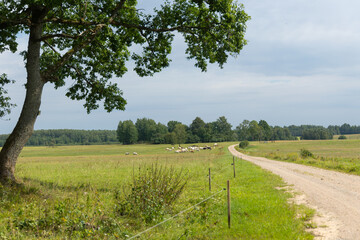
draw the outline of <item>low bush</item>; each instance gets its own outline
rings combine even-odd
[[[338,138],[339,140],[343,140],[348,138],[344,135],[340,135]]]
[[[313,158],[315,157],[313,153],[312,154],[309,150],[302,148],[304,149],[300,149],[300,156],[303,158]]]
[[[239,144],[239,147],[243,149],[245,149],[248,145],[249,147],[249,142],[247,140],[243,140],[245,141],[241,141]]]
[[[166,212],[179,197],[186,185],[188,180],[188,175],[182,170],[176,170],[171,167],[165,167],[154,164],[149,167],[144,167],[139,169],[139,174],[134,177],[132,185],[129,186],[129,189],[124,189],[125,195],[121,198],[118,192],[115,197],[117,201],[116,210],[121,215],[130,215],[136,217],[142,217],[146,223],[162,220]]]
[[[286,156],[286,160],[291,161],[297,161],[298,159],[298,154],[294,152],[295,153],[288,153]]]

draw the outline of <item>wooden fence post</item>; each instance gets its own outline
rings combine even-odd
[[[230,193],[230,183],[228,179],[227,181],[227,197],[228,213],[228,228],[232,227],[231,226],[231,208]]]

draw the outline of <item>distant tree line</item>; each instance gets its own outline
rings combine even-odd
[[[300,137],[305,140],[319,140],[332,139],[334,134],[335,134],[331,129],[323,127],[324,126],[308,125],[304,125],[298,126],[292,125],[287,127],[293,136]]]
[[[266,121],[260,120],[259,122],[253,121],[244,120],[235,130],[239,140],[257,141],[280,140],[293,140],[299,138],[306,140],[319,140],[332,139],[333,135],[356,134],[360,134],[360,126],[351,126],[346,123],[340,126],[331,125],[326,128],[322,126],[312,125],[303,125],[297,126],[293,125],[282,127],[277,126],[273,127],[268,125]]]
[[[334,134],[351,134],[360,133],[360,126],[350,126],[348,123],[341,126],[330,126],[326,128],[322,126],[310,125],[306,125],[296,126],[294,125],[282,127],[278,126],[270,126],[265,120],[255,121],[245,120],[234,129],[224,116],[213,122],[206,123],[200,117],[196,117],[189,126],[177,121],[170,121],[165,125],[161,123],[156,123],[153,119],[143,118],[139,119],[134,123],[130,120],[124,121],[120,121],[117,130],[117,135],[120,142],[125,144],[142,143],[147,143],[160,144],[162,143],[173,144],[207,142],[239,141],[247,140],[248,141],[264,141],[287,140],[294,140],[298,138],[306,140],[313,140],[332,139]]]
[[[245,140],[252,141],[294,140],[299,137],[306,140],[311,139],[332,139],[333,135],[356,134],[360,134],[360,126],[352,126],[346,123],[340,126],[331,125],[326,128],[322,126],[310,125],[302,125],[298,126],[292,125],[283,127],[277,126],[270,126],[265,120],[255,121],[245,120],[233,129],[231,125],[223,115],[215,121],[206,123],[200,117],[196,117],[189,126],[177,121],[169,121],[166,125],[158,123],[151,119],[145,118],[138,119],[135,123],[130,120],[124,121],[120,121],[117,130],[73,130],[69,129],[55,130],[36,130],[28,142],[26,146],[45,146],[68,145],[85,145],[118,143],[119,141],[124,144],[142,143],[165,144],[176,144],[206,142],[241,141]],[[0,135],[0,147],[3,145],[8,135]]]
[[[105,144],[118,143],[117,135],[115,130],[79,130],[61,129],[59,130],[36,130],[30,138],[26,145],[29,146],[45,146],[68,145],[86,145]],[[8,135],[0,135],[0,146],[3,146]]]
[[[328,130],[330,134],[335,135],[355,134],[360,134],[360,126],[353,125],[353,126],[350,125],[346,123],[340,126],[334,125],[330,125],[326,128],[322,127],[323,126],[310,125],[306,125],[296,126],[292,125],[288,127],[290,131],[293,136],[301,136],[303,135],[303,131],[307,130],[316,129],[324,129]]]
[[[202,142],[214,142],[233,141],[237,140],[237,136],[233,130],[231,125],[223,115],[213,122],[205,123],[201,118],[196,117],[189,126],[177,121],[170,121],[165,125],[161,123],[156,123],[154,120],[146,118],[137,119],[135,123],[130,120],[122,121],[119,122],[117,130],[117,135],[120,142],[124,144],[142,143],[165,144],[163,143],[170,144],[195,143]]]

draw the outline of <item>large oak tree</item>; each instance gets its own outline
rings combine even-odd
[[[105,110],[109,111],[116,109],[123,110],[126,102],[117,84],[110,81],[116,77],[121,77],[127,72],[126,63],[132,60],[135,64],[134,69],[139,76],[150,76],[168,66],[170,61],[168,57],[171,51],[171,45],[176,33],[181,34],[187,45],[186,52],[188,59],[195,59],[195,66],[206,72],[207,63],[218,63],[220,67],[226,62],[229,55],[237,55],[246,43],[244,37],[248,16],[244,11],[242,5],[230,0],[178,0],[166,1],[157,9],[149,13],[137,8],[136,0],[2,0],[0,4],[0,52],[8,51],[17,52],[17,38],[25,33],[28,37],[27,51],[22,52],[27,73],[26,95],[21,114],[16,125],[0,152],[0,183],[15,182],[14,172],[17,159],[23,147],[32,134],[35,121],[39,113],[42,91],[45,84],[53,84],[55,88],[63,87],[66,81],[73,81],[65,96],[75,100],[85,100],[84,106],[88,112],[99,107],[99,102],[103,102]],[[13,83],[4,73],[0,78],[0,118],[8,113],[12,106],[4,85]],[[132,52],[134,44],[142,47],[142,53]]]

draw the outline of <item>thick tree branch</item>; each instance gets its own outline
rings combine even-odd
[[[134,28],[139,30],[143,30],[153,32],[159,32],[157,33],[166,32],[171,32],[175,31],[184,32],[190,32],[191,30],[206,29],[210,29],[210,27],[196,26],[186,26],[182,25],[168,28],[153,28],[139,25],[131,24],[126,23],[117,21],[113,21],[112,23],[111,21],[111,25],[116,26],[122,26],[128,28]]]
[[[186,26],[182,25],[168,28],[155,28],[143,26],[141,25],[131,24],[119,21],[116,21],[111,18],[106,22],[91,22],[80,20],[81,21],[77,20],[57,19],[54,18],[46,20],[46,22],[53,23],[58,23],[67,25],[80,26],[95,26],[101,24],[107,25],[105,24],[107,24],[115,26],[120,26],[128,28],[132,28],[140,30],[144,30],[154,32],[170,32],[175,31],[186,32],[190,32],[191,30],[202,29],[208,29],[211,27],[197,26]]]
[[[15,20],[7,19],[0,19],[0,29],[7,29],[5,28],[21,25],[31,26],[31,22],[29,18],[25,18],[21,19],[17,19]]]
[[[114,18],[118,15],[119,10],[122,9],[126,1],[127,0],[121,0],[117,5],[114,10],[113,9],[110,19],[109,17],[109,22],[112,22]]]
[[[49,41],[44,40],[45,44],[49,46],[54,52],[60,55],[52,45],[47,42]]]
[[[54,77],[54,73],[58,71],[61,67],[63,67],[70,58],[75,54],[80,51],[88,45],[95,39],[96,35],[100,32],[102,28],[106,26],[108,24],[102,23],[98,23],[94,29],[90,29],[87,31],[91,34],[90,35],[89,37],[84,36],[84,41],[68,51],[50,68],[41,74],[42,76],[43,81],[47,82],[50,81],[56,81],[59,79],[56,77]],[[126,0],[121,0],[117,5],[113,11],[108,21],[109,23],[113,22],[113,19],[117,16],[120,9],[123,8],[124,4],[125,4]],[[45,35],[42,39],[47,40],[46,36]],[[56,35],[60,38],[59,34],[55,34],[52,38]],[[78,22],[83,24],[83,21]],[[79,34],[82,35],[83,33]]]
[[[76,46],[65,53],[53,66],[49,68],[41,74],[44,82],[56,82],[58,79],[54,73],[56,73],[60,68],[64,66],[69,59],[75,54],[80,51],[85,47],[92,41],[96,34],[95,35],[94,33],[90,35],[92,36],[86,37],[86,35],[84,41],[80,44],[76,45]],[[87,31],[90,33],[90,30]]]
[[[72,19],[54,18],[54,17],[52,18],[44,19],[44,23],[55,23],[67,25],[76,26],[94,26],[98,24],[99,24],[99,22],[91,21],[84,21],[83,19],[77,20]]]
[[[64,34],[60,33],[62,34],[55,34],[45,35],[40,38],[39,41],[45,41],[49,39],[56,38],[65,38],[76,39],[80,36],[75,36],[68,34]]]

